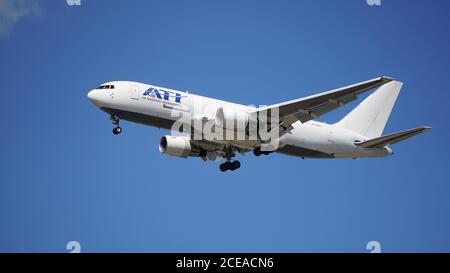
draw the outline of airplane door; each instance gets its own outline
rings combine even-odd
[[[132,86],[131,89],[131,99],[138,100],[139,100],[140,95],[140,91],[138,87],[136,86]]]

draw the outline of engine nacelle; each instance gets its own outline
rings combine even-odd
[[[167,154],[173,156],[179,157],[186,158],[190,156],[203,156],[206,154],[201,149],[192,146],[190,138],[186,136],[163,136],[160,140],[159,151],[164,154]]]
[[[221,107],[216,111],[215,120],[215,125],[222,128],[227,129],[233,130],[236,129],[240,131],[245,131],[248,125],[249,119],[249,115],[247,112],[226,108]]]

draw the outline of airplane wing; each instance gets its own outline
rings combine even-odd
[[[257,114],[260,116],[267,116],[267,121],[270,122],[271,112],[278,108],[279,114],[279,124],[280,136],[288,132],[293,129],[292,124],[298,121],[305,122],[319,117],[324,114],[329,112],[357,99],[357,95],[365,92],[371,89],[382,85],[393,80],[392,78],[386,77],[379,77],[374,79],[333,90],[306,97],[256,109],[252,113],[253,115]]]
[[[431,127],[430,127],[422,126],[424,127],[420,127],[400,132],[391,134],[373,139],[364,142],[358,143],[355,144],[355,145],[366,148],[378,148],[382,147],[399,142],[406,139],[426,131],[431,129]]]

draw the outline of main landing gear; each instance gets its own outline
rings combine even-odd
[[[237,161],[227,161],[221,164],[220,165],[220,169],[223,173],[224,172],[228,170],[230,170],[232,171],[236,170],[240,168],[241,164],[240,162],[236,160]]]
[[[240,168],[241,164],[238,160],[232,161],[232,158],[236,156],[235,151],[239,151],[239,148],[238,148],[231,145],[230,146],[226,146],[224,149],[225,159],[226,157],[226,162],[220,164],[220,169],[222,172],[226,172],[228,170],[234,171]]]
[[[116,114],[112,114],[110,117],[111,120],[114,125],[116,125],[116,126],[112,131],[114,135],[118,135],[122,132],[122,128],[119,125],[120,119],[118,115]]]

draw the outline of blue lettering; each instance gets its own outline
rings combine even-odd
[[[175,98],[175,102],[180,103],[181,101],[181,94],[179,93],[175,93],[176,97]]]
[[[164,93],[164,100],[170,101],[169,100],[170,92],[165,90],[163,91]]]
[[[142,95],[146,96],[150,96],[151,94],[155,94],[158,99],[161,99],[161,96],[158,90],[154,88],[150,88]]]
[[[155,97],[159,99],[163,99],[167,101],[170,101],[171,98],[176,98],[173,100],[177,103],[181,103],[182,94],[174,92],[165,90],[159,90],[155,88],[150,88],[142,94],[144,95],[142,96],[148,96]],[[161,96],[161,91],[163,94],[163,96]]]

